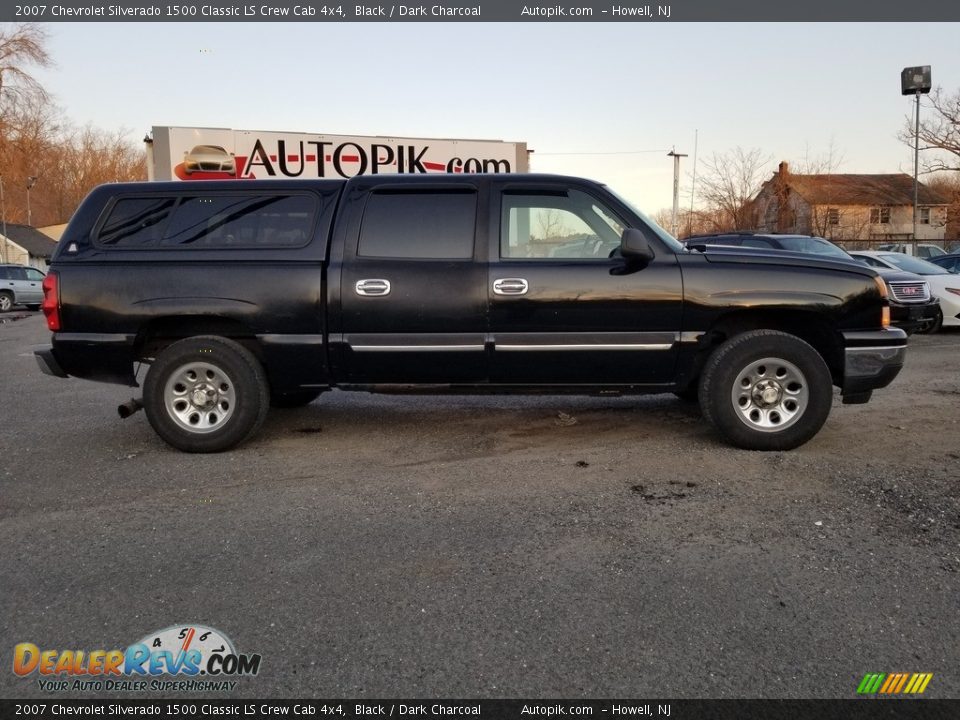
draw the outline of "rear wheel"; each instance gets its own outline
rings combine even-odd
[[[8,292],[0,292],[0,313],[9,312],[12,308],[14,303],[13,296]]]
[[[814,348],[798,337],[777,331],[757,330],[733,337],[718,348],[708,360],[701,378],[700,401],[703,414],[730,442],[741,448],[757,450],[788,450],[804,444],[818,432],[828,417],[832,400],[832,378],[824,360]]]
[[[217,452],[233,448],[255,433],[262,423],[269,407],[269,391],[263,368],[253,354],[237,342],[217,336],[200,336],[179,341],[164,349],[151,366],[144,383],[144,406],[149,422],[161,438],[174,447],[185,452]]]

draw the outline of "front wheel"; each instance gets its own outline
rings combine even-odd
[[[916,332],[920,334],[933,334],[939,332],[942,327],[943,321],[943,317],[942,310],[938,309],[935,317],[927,324],[917,329]]]
[[[773,330],[757,330],[733,337],[720,346],[707,361],[700,383],[700,403],[704,416],[731,442],[738,447],[755,450],[789,450],[804,444],[820,430],[829,415],[833,395],[831,374],[822,357],[812,346],[795,336]]]
[[[269,407],[268,385],[262,366],[252,353],[235,341],[215,336],[200,336],[179,341],[164,349],[151,366],[144,383],[144,408],[151,426],[170,445],[184,452],[217,452],[233,448],[255,433],[262,423]]]

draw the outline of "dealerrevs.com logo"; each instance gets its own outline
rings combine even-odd
[[[186,624],[169,627],[148,635],[124,649],[100,650],[73,650],[43,649],[30,642],[19,643],[14,647],[13,673],[26,678],[36,675],[39,688],[46,691],[164,691],[232,691],[238,684],[237,677],[254,676],[259,672],[261,658],[259,654],[239,654],[228,637],[216,629],[196,624]]]

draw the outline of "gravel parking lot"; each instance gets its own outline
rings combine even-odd
[[[31,352],[49,337],[39,313],[23,313],[24,319],[0,324],[0,612],[3,697],[43,697],[35,676],[23,680],[10,671],[15,643],[62,649],[122,648],[155,630],[191,621],[219,628],[243,651],[262,654],[260,675],[242,679],[230,697],[852,697],[866,672],[933,672],[926,697],[960,697],[960,332],[912,337],[906,370],[866,406],[836,406],[824,430],[806,446],[788,453],[754,453],[723,446],[692,407],[670,396],[639,398],[408,397],[329,393],[305,409],[273,412],[259,436],[233,453],[199,456],[182,455],[161,444],[141,413],[121,422],[115,408],[134,392],[127,388],[46,377],[38,372]]]

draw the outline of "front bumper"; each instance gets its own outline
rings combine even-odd
[[[861,402],[872,390],[885,387],[893,381],[902,369],[906,355],[907,337],[905,332],[898,328],[890,328],[885,330],[844,332],[845,348],[844,376],[842,390],[845,402]]]
[[[928,326],[934,322],[940,309],[940,300],[933,297],[930,302],[919,304],[911,304],[890,302],[892,324],[910,333]]]

